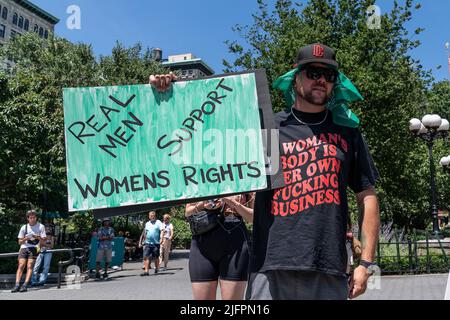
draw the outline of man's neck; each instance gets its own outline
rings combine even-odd
[[[307,113],[318,113],[324,111],[326,107],[323,105],[319,106],[319,105],[312,104],[307,101],[301,97],[297,95],[293,108],[299,111]]]

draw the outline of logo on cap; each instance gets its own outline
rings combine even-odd
[[[324,48],[322,46],[318,45],[314,45],[313,48],[313,56],[323,58],[324,56]]]

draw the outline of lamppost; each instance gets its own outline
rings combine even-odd
[[[450,173],[450,154],[449,156],[441,158],[440,163],[440,164],[443,168],[444,172],[449,173]]]
[[[441,158],[440,163],[443,168],[443,171],[446,173],[450,173],[450,154],[449,156]],[[446,220],[447,226],[448,224],[448,214]]]
[[[437,239],[441,238],[438,220],[438,213],[436,201],[435,167],[433,157],[432,149],[435,140],[439,139],[443,139],[447,137],[450,125],[448,121],[435,114],[431,115],[429,114],[424,116],[421,120],[415,118],[411,119],[409,128],[415,137],[421,138],[422,140],[426,141],[428,149],[430,172],[430,181],[431,203],[431,211],[433,222],[433,236]]]

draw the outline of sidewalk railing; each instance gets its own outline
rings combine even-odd
[[[68,248],[66,249],[53,249],[45,251],[51,253],[69,253],[71,257],[67,260],[62,260],[58,261],[58,289],[61,288],[61,284],[62,274],[63,268],[69,265],[75,261],[76,264],[82,268],[82,261],[86,255],[85,248]],[[18,257],[19,252],[15,252],[13,253],[0,253],[0,259],[5,258],[9,258]],[[81,252],[81,254],[75,255],[75,252]]]
[[[399,237],[400,232],[394,229],[391,240],[378,240],[376,255],[376,262],[380,267],[382,274],[409,274],[432,273],[445,273],[449,272],[450,268],[449,256],[450,252],[450,241],[445,241],[441,239],[431,239],[429,232],[425,231],[414,230],[410,235]]]

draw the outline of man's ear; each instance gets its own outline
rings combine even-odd
[[[299,73],[298,72],[295,76],[293,86],[293,88],[297,90],[297,88],[303,97],[304,94],[304,90],[301,79],[301,74]]]

